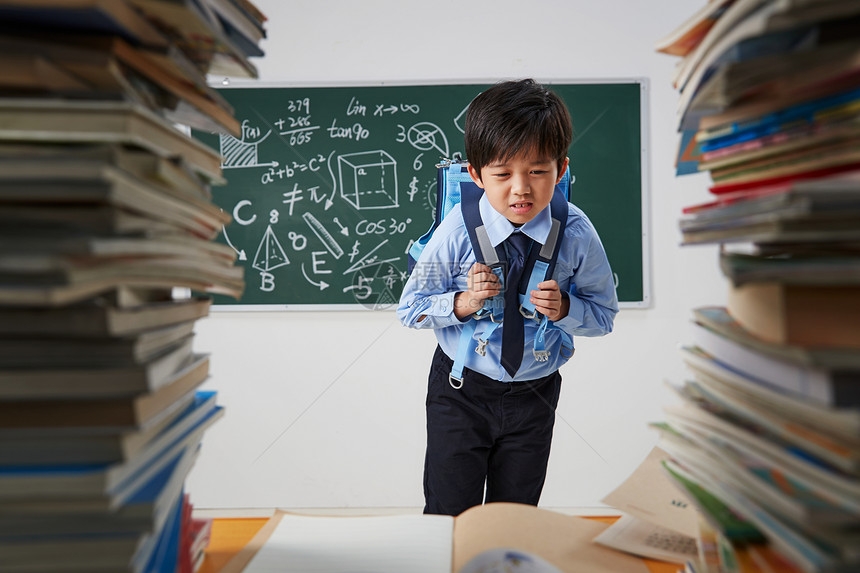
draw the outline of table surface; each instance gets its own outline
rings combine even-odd
[[[210,542],[199,573],[218,573],[260,530],[270,518],[214,518],[213,523]],[[684,567],[675,564],[646,559],[642,559],[651,573],[675,573]],[[587,517],[587,518],[611,524],[619,518],[611,516]]]

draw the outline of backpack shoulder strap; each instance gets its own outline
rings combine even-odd
[[[536,318],[535,308],[526,294],[537,289],[537,284],[552,277],[566,228],[569,211],[568,203],[569,185],[566,175],[556,187],[550,204],[551,226],[546,242],[539,249],[533,248],[530,253],[525,269],[532,269],[524,273],[523,280],[520,285],[521,305],[521,312],[527,318]]]
[[[501,244],[494,247],[490,240],[480,213],[480,199],[483,192],[473,181],[461,183],[461,206],[465,224],[469,235],[471,244],[477,261],[490,267],[501,266],[506,262],[506,254],[504,248]]]
[[[480,201],[483,191],[473,181],[461,184],[462,199],[461,204],[465,225],[469,235],[471,245],[477,261],[489,267],[494,274],[499,278],[500,284],[504,287],[505,276],[508,262],[504,244],[493,246],[486,230],[480,211]],[[504,308],[504,297],[500,294],[485,300],[483,307],[476,314],[478,318],[489,316],[493,322],[500,322]]]
[[[566,228],[569,212],[568,206],[570,187],[569,171],[566,172],[562,179],[556,187],[550,204],[551,216],[551,228],[545,244],[533,255],[535,260],[527,285],[521,292],[520,299],[521,303],[520,312],[526,317],[538,320],[539,326],[535,336],[533,352],[535,359],[540,362],[549,360],[550,353],[546,348],[545,333],[550,326],[547,316],[538,316],[534,304],[530,302],[530,297],[523,294],[537,289],[537,284],[552,277]],[[573,339],[569,334],[558,328],[562,341],[560,353],[566,358],[570,358],[574,351]]]

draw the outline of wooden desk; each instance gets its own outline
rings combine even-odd
[[[254,536],[268,520],[268,518],[216,518],[213,522],[210,545],[207,550],[205,559],[198,573],[218,573]],[[683,566],[647,559],[642,559],[652,573],[676,573]],[[611,524],[619,518],[616,517],[589,517],[589,519]]]
[[[269,518],[215,518],[213,522],[210,542],[206,552],[206,556],[198,573],[218,573],[260,530]]]

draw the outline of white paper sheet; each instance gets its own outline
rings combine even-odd
[[[452,564],[452,550],[453,518],[448,516],[428,515],[409,515],[350,517],[325,517],[285,514],[276,528],[245,569],[246,573],[386,573],[450,573]]]

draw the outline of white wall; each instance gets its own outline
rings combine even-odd
[[[636,468],[657,439],[647,422],[661,419],[661,405],[671,399],[662,386],[663,379],[679,381],[684,375],[675,347],[686,339],[691,307],[725,302],[725,284],[717,269],[713,247],[680,247],[676,221],[682,206],[706,200],[706,175],[675,179],[672,168],[678,139],[672,128],[677,95],[668,83],[676,59],[655,53],[652,45],[699,6],[686,0],[536,0],[526,3],[509,0],[452,1],[384,0],[254,0],[269,17],[265,59],[257,60],[263,82],[321,84],[456,80],[490,80],[525,77],[548,80],[647,78],[650,87],[649,152],[651,279],[652,307],[621,311],[613,334],[599,339],[578,338],[575,358],[562,369],[564,381],[548,475],[541,506],[565,508],[592,508]],[[217,391],[228,414],[206,434],[201,456],[187,482],[193,503],[200,508],[243,508],[418,507],[423,505],[424,399],[427,371],[434,344],[433,333],[403,329],[390,312],[317,312],[217,313],[198,324],[197,349],[212,352],[212,377],[206,386]]]

